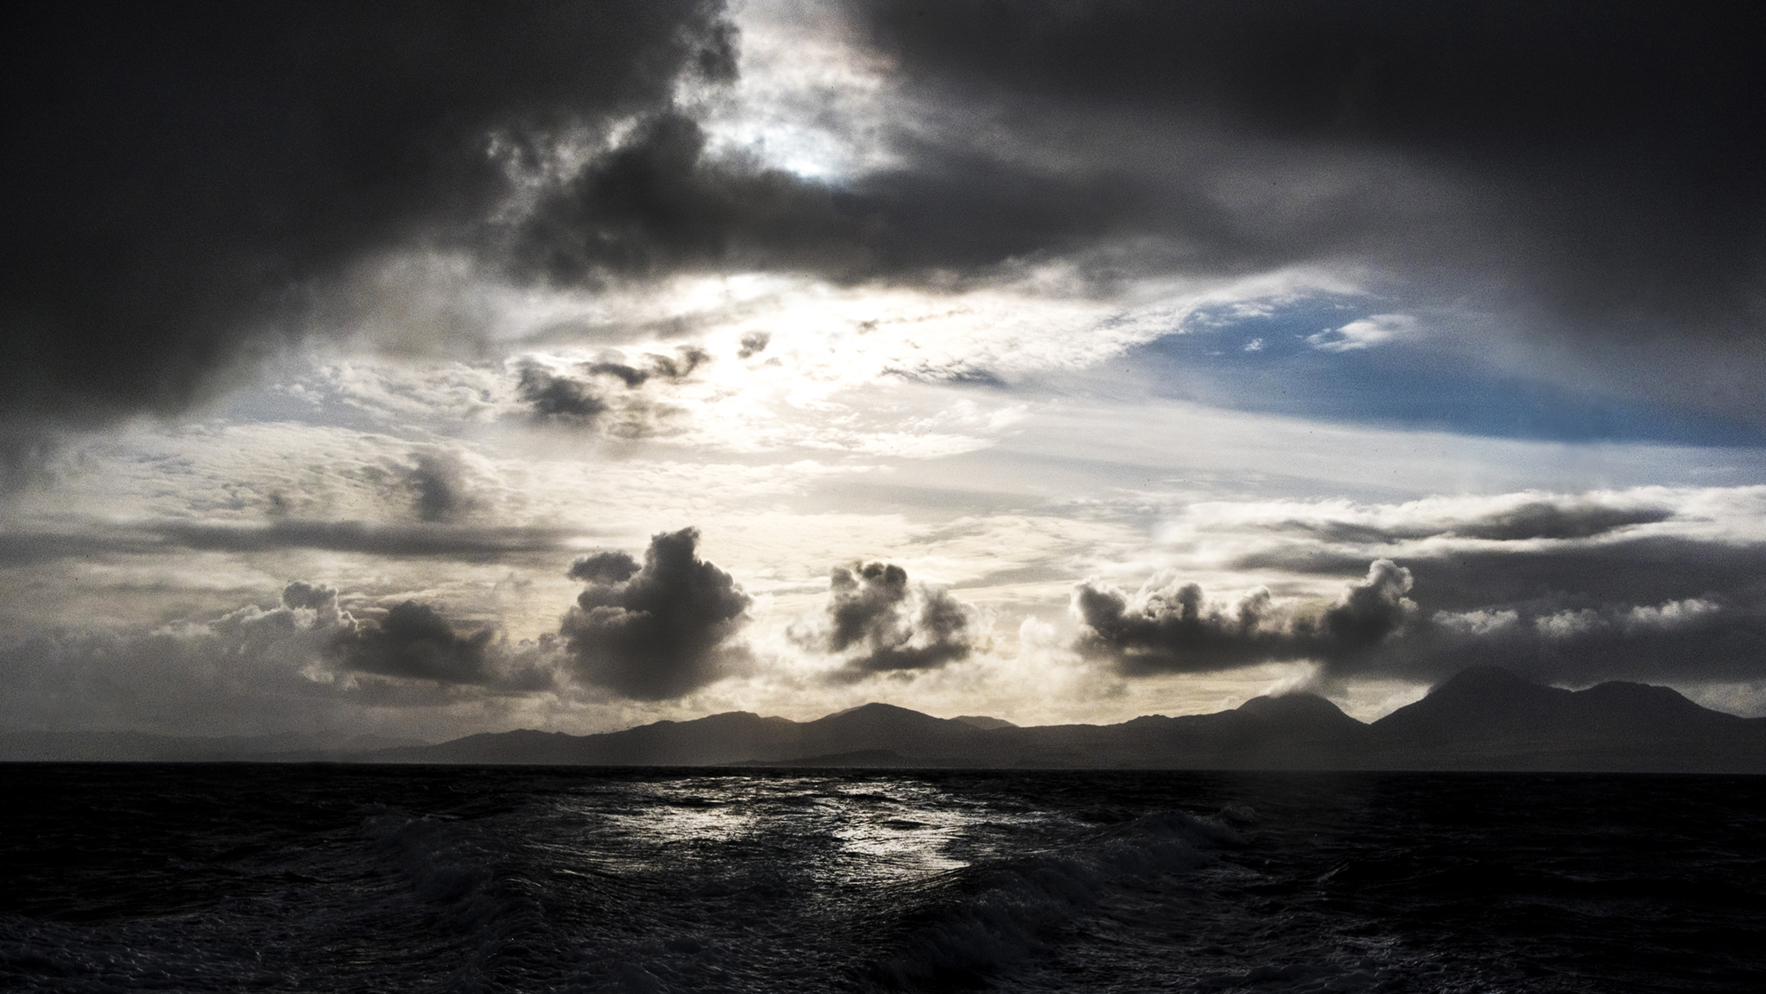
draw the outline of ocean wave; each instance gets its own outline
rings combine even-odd
[[[1143,815],[1089,840],[1089,844],[986,870],[964,896],[933,913],[898,949],[870,964],[869,979],[886,989],[947,990],[954,986],[979,985],[1069,938],[1073,922],[1094,911],[1104,895],[1112,891],[1161,891],[1173,888],[1174,879],[1212,861],[1208,850],[1244,842],[1225,817],[1203,818],[1169,811]]]

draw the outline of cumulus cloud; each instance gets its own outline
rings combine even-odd
[[[568,575],[587,584],[562,622],[561,633],[566,640],[571,670],[579,680],[634,699],[659,700],[679,696],[720,679],[746,658],[746,649],[734,641],[747,622],[751,600],[729,574],[697,556],[697,529],[654,535],[641,566],[626,553],[606,552],[578,560]]]
[[[1357,320],[1332,330],[1322,331],[1307,337],[1306,341],[1316,349],[1332,352],[1342,352],[1366,349],[1413,333],[1417,323],[1413,317],[1397,314],[1380,314]]]
[[[1110,660],[1127,674],[1143,675],[1166,672],[1217,672],[1266,662],[1309,659],[1343,667],[1363,658],[1406,626],[1417,607],[1406,595],[1413,585],[1410,571],[1388,560],[1376,560],[1362,581],[1348,585],[1334,602],[1324,606],[1277,604],[1267,588],[1257,587],[1230,604],[1208,603],[1200,586],[1168,575],[1155,577],[1132,596],[1109,584],[1090,579],[1076,586],[1071,609],[1084,628],[1076,647],[1089,656]]]
[[[808,647],[845,657],[845,664],[839,679],[857,679],[875,672],[935,669],[966,658],[989,645],[978,611],[944,589],[909,580],[905,569],[895,564],[877,562],[833,569],[830,580],[831,591],[824,624],[796,632],[797,642]]]

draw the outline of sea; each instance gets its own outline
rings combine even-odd
[[[1230,992],[1673,992],[1766,990],[1766,777],[1505,774],[633,769],[236,764],[9,764],[0,769],[0,989],[30,991],[598,992],[1139,991]]]

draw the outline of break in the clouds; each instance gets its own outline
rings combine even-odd
[[[729,675],[748,655],[736,638],[747,622],[751,599],[725,571],[697,556],[698,531],[690,528],[654,536],[641,566],[625,553],[602,553],[580,559],[569,574],[586,585],[562,622],[561,633],[567,641],[572,671],[581,681],[633,698],[649,700],[677,697]]]
[[[830,576],[830,593],[824,619],[795,634],[799,644],[834,655],[844,661],[835,679],[855,681],[873,673],[935,669],[970,657],[972,653],[987,648],[989,641],[977,609],[954,596],[949,590],[910,580],[904,568],[892,563],[874,562],[850,567],[835,567]]]

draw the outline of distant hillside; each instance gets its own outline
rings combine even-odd
[[[123,733],[0,736],[0,760],[228,760],[618,766],[689,766],[1260,769],[1517,770],[1766,773],[1766,718],[1746,719],[1703,708],[1668,688],[1615,681],[1577,692],[1533,684],[1505,670],[1482,666],[1462,672],[1417,701],[1371,724],[1359,723],[1323,697],[1305,694],[1254,698],[1238,708],[1208,715],[1140,717],[1120,724],[1022,727],[985,715],[944,719],[877,702],[804,723],[735,711],[689,721],[663,721],[611,733],[578,736],[527,730],[473,735],[432,746],[357,740],[325,747],[310,738],[194,739]]]
[[[1373,722],[1369,764],[1394,768],[1672,772],[1766,772],[1766,719],[1746,719],[1701,707],[1670,688],[1614,681],[1576,692],[1534,684],[1498,667],[1478,667],[1461,672],[1420,700]]]

